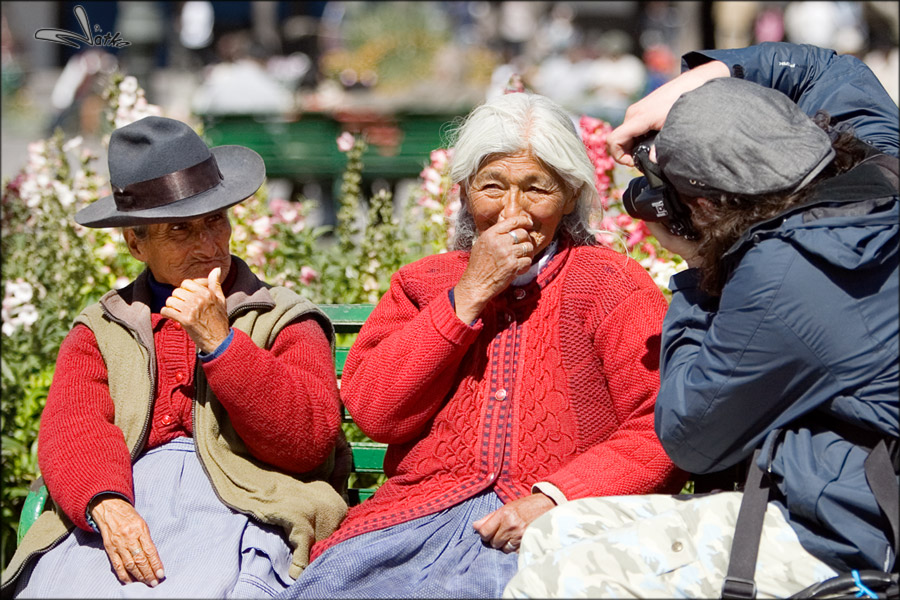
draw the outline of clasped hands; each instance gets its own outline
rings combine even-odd
[[[160,314],[181,324],[192,339],[198,349],[206,353],[213,352],[227,337],[230,331],[225,298],[220,282],[221,268],[216,267],[209,274],[207,278],[187,279],[182,282],[180,287],[176,288],[168,299]]]

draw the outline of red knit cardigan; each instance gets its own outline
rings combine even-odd
[[[209,384],[229,414],[232,424],[255,457],[287,472],[300,474],[321,465],[333,447],[340,425],[339,399],[330,344],[317,320],[307,316],[281,330],[270,350],[261,349],[243,332],[235,329],[232,343],[223,354],[201,365]],[[107,383],[107,370],[93,333],[84,325],[76,325],[63,342],[39,429],[38,463],[51,496],[76,526],[91,531],[84,514],[91,499],[101,492],[116,492],[134,502],[131,458],[121,430],[114,425],[114,406]],[[151,427],[145,451],[180,436],[192,436],[192,407],[195,394],[194,375],[198,363],[194,343],[178,323],[155,313],[151,315],[158,365],[158,375]]]
[[[545,480],[557,486],[568,498],[678,491],[686,476],[667,457],[654,432],[654,404],[657,391],[660,332],[668,303],[640,264],[618,253],[598,247],[570,247],[565,243],[532,284],[509,288],[486,307],[472,327],[457,319],[448,294],[466,268],[468,253],[454,252],[428,257],[402,268],[362,329],[348,357],[342,381],[342,399],[358,426],[374,440],[389,443],[384,468],[389,477],[372,498],[352,509],[338,531],[313,547],[312,558],[344,539],[440,511],[491,487],[505,503],[530,493],[532,484]]]

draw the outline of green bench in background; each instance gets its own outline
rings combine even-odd
[[[363,156],[363,177],[391,179],[415,178],[430,161],[430,151],[444,147],[443,133],[458,115],[404,112],[388,116],[360,112],[334,115],[320,112],[304,112],[296,120],[248,115],[201,115],[206,141],[212,146],[235,144],[248,147],[259,153],[265,163],[268,177],[296,180],[337,180],[346,168],[346,156],[337,149],[336,139],[343,131],[362,132],[370,144]]]

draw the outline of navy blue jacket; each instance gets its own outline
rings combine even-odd
[[[781,496],[777,501],[806,549],[835,568],[891,568],[894,558],[887,536],[888,526],[867,484],[863,463],[869,451],[849,440],[877,440],[880,435],[898,436],[898,245],[900,234],[897,188],[867,161],[850,172],[821,184],[812,204],[751,227],[725,255],[733,267],[719,299],[707,296],[697,288],[697,271],[689,270],[672,277],[673,298],[665,320],[662,341],[661,386],[656,405],[656,432],[676,465],[694,473],[716,472],[744,460],[761,444],[775,445],[771,470]],[[811,46],[770,43],[743,49],[691,53],[684,58],[686,68],[716,59],[728,64],[733,74],[786,93],[810,115],[821,109],[854,126],[857,136],[892,157],[898,154],[898,109],[867,67],[857,59]]]

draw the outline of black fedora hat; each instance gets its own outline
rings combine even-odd
[[[108,152],[108,162],[113,193],[76,212],[75,221],[81,225],[94,228],[111,227],[128,227],[147,224],[171,222],[198,218],[241,202],[256,192],[265,179],[265,164],[257,152],[241,146],[221,146],[210,149],[187,124],[163,117],[149,116],[112,132]]]

